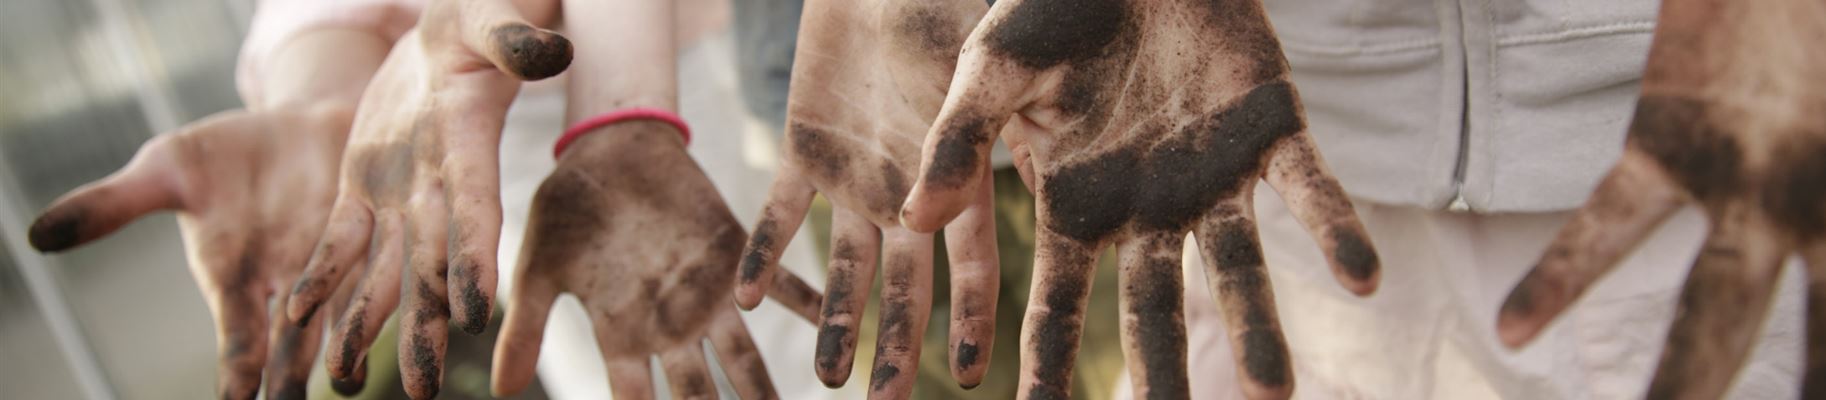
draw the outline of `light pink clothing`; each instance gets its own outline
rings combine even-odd
[[[359,29],[378,33],[391,44],[413,27],[428,0],[261,0],[257,6],[237,61],[236,80],[238,90],[245,104],[259,104],[262,100],[259,83],[268,68],[264,65],[281,46],[301,32],[329,27]]]

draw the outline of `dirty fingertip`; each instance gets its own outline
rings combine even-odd
[[[53,208],[35,220],[29,229],[29,241],[32,247],[39,252],[48,253],[60,252],[75,246],[79,242],[80,224],[82,217],[82,212],[72,212],[66,211],[61,208]]]
[[[492,307],[490,291],[484,291],[480,273],[483,266],[473,261],[467,261],[453,268],[450,282],[452,291],[458,294],[455,305],[458,326],[465,332],[472,335],[479,335],[484,331],[491,317]]]
[[[536,28],[523,23],[515,23],[496,27],[490,34],[502,63],[499,67],[526,80],[540,80],[554,76],[567,69],[572,60],[572,46],[569,40],[556,32]]]

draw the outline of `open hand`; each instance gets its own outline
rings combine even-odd
[[[1087,1],[999,0],[966,42],[945,105],[925,142],[920,175],[903,210],[902,222],[916,231],[932,231],[960,214],[984,186],[991,140],[1000,134],[1011,150],[1022,178],[1035,190],[1038,222],[1034,287],[1022,334],[1021,398],[1067,398],[1096,254],[1113,243],[1121,256],[1122,340],[1139,398],[1187,398],[1187,382],[1181,251],[1186,232],[1195,234],[1206,262],[1208,283],[1222,307],[1249,398],[1286,398],[1292,391],[1293,377],[1257,235],[1251,200],[1256,181],[1266,178],[1327,254],[1337,280],[1359,296],[1373,292],[1378,281],[1379,261],[1344,192],[1328,172],[1306,129],[1297,93],[1287,79],[1288,66],[1258,0],[1193,1],[1189,0]]]
[[[517,392],[531,380],[550,310],[559,293],[574,293],[590,314],[615,398],[653,398],[648,358],[657,354],[677,398],[715,398],[716,394],[701,342],[708,338],[738,394],[745,399],[769,399],[778,397],[756,347],[732,302],[735,264],[746,235],[705,174],[687,154],[677,132],[670,125],[649,121],[628,121],[606,126],[603,131],[583,136],[561,156],[557,167],[536,192],[505,326],[496,348],[493,389],[498,396]],[[813,323],[821,295],[791,274],[780,274],[771,296]]]
[[[1648,398],[1721,398],[1748,355],[1769,308],[1784,259],[1798,250],[1808,264],[1808,350],[1803,398],[1826,397],[1826,298],[1826,92],[1818,85],[1826,76],[1826,53],[1817,48],[1826,37],[1826,4],[1802,0],[1739,2],[1716,0],[1671,0],[1664,2],[1623,156],[1551,245],[1537,265],[1512,291],[1499,314],[1498,330],[1503,342],[1512,347],[1524,346],[1663,221],[1685,204],[1698,204],[1710,221],[1710,231],[1690,271]]]
[[[54,202],[31,226],[29,241],[40,251],[59,252],[99,239],[141,216],[161,210],[176,210],[192,274],[214,317],[218,344],[218,394],[224,398],[253,398],[261,386],[263,368],[267,383],[267,398],[302,398],[318,349],[322,329],[319,317],[295,325],[268,304],[275,297],[283,304],[327,218],[335,194],[334,177],[354,110],[349,107],[325,107],[223,112],[185,126],[179,132],[155,137],[144,145],[129,164],[110,176],[77,189]],[[323,294],[340,308],[348,288],[331,287]]]
[[[851,371],[859,326],[879,259],[883,261],[882,317],[870,387],[870,398],[906,398],[911,392],[931,304],[933,235],[903,229],[897,216],[918,164],[918,147],[943,101],[962,40],[986,8],[982,1],[899,2],[882,0],[811,0],[805,5],[788,106],[785,158],[740,264],[736,298],[745,309],[756,306],[772,281],[778,258],[802,222],[815,193],[822,193],[833,203],[832,252],[814,367],[826,386],[844,385]],[[952,372],[962,387],[976,387],[985,373],[991,349],[999,274],[989,186],[967,194],[970,211],[946,229],[950,261],[954,310],[951,331]],[[987,168],[972,172],[987,178]]]
[[[498,155],[503,117],[522,80],[545,79],[566,69],[572,50],[564,37],[529,25],[511,5],[500,0],[447,0],[428,5],[417,27],[399,40],[364,95],[343,160],[340,191],[325,231],[286,309],[294,321],[307,320],[351,271],[367,265],[348,311],[341,318],[330,341],[329,374],[344,390],[362,386],[365,351],[404,296],[399,355],[405,389],[415,398],[435,397],[442,379],[441,369],[450,318],[465,331],[478,334],[489,320],[496,281],[495,263],[501,220]]]

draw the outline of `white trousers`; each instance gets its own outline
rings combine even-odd
[[[1483,215],[1356,202],[1357,209],[1379,253],[1383,271],[1379,291],[1366,298],[1357,298],[1337,284],[1318,248],[1273,191],[1262,185],[1255,196],[1262,243],[1296,376],[1295,399],[1640,399],[1646,392],[1677,304],[1677,297],[1708,225],[1702,214],[1691,208],[1679,212],[1527,346],[1514,352],[1501,345],[1495,333],[1496,314],[1509,291],[1529,271],[1571,212]],[[1805,279],[1798,259],[1789,259],[1760,339],[1727,399],[1797,399],[1805,352]],[[1241,399],[1233,358],[1218,307],[1204,284],[1204,265],[1190,239],[1185,252],[1189,365],[1194,399]],[[1118,385],[1117,399],[1132,398],[1129,381]]]

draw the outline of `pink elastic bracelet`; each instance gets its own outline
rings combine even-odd
[[[557,141],[554,148],[554,158],[559,157],[571,143],[580,137],[601,127],[622,121],[642,119],[655,120],[672,125],[680,134],[685,144],[689,144],[691,138],[690,129],[683,119],[676,114],[666,110],[655,108],[636,107],[613,111],[585,119],[568,128]]]

